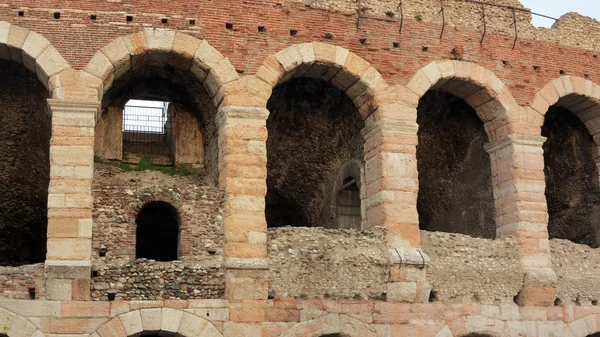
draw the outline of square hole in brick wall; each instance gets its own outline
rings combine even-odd
[[[56,19],[60,19],[61,15],[61,13],[59,12],[54,12],[53,16],[55,20]]]
[[[227,24],[225,25],[227,30],[233,30],[233,24],[229,23],[225,23]]]
[[[132,22],[133,20],[133,16],[129,15],[126,16],[126,21],[128,22]]]
[[[298,32],[297,30],[290,30],[290,36],[296,36]]]
[[[266,32],[266,28],[263,26],[258,26],[258,32]]]
[[[91,16],[90,14],[90,19],[94,21],[97,19],[97,15],[93,14]]]
[[[166,24],[168,23],[168,18],[162,18],[161,21],[161,23]]]
[[[189,22],[190,25],[195,25],[196,24],[196,20],[194,19],[190,19]]]
[[[24,11],[18,11],[18,15],[19,17],[23,17],[24,15]]]

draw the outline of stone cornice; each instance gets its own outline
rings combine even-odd
[[[489,154],[491,154],[506,148],[512,145],[523,146],[530,146],[534,147],[541,148],[545,141],[546,141],[546,137],[541,136],[537,135],[519,134],[512,134],[504,137],[498,140],[485,144],[484,147]]]

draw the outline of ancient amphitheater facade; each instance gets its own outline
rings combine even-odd
[[[572,337],[600,336],[600,190],[598,145],[600,141],[600,23],[570,12],[548,30],[530,26],[531,13],[515,0],[483,2],[460,0],[271,0],[71,1],[9,0],[0,5],[0,319],[1,337],[136,337],[140,336],[227,337],[565,336]],[[133,106],[132,99],[160,102],[157,106]]]

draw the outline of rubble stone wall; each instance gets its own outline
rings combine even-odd
[[[205,185],[201,176],[171,176],[157,171],[123,172],[119,169],[105,164],[97,164],[93,190],[94,199],[93,222],[93,259],[91,287],[92,300],[108,300],[109,294],[114,294],[115,298],[121,300],[148,300],[202,298],[220,298],[224,296],[223,235],[222,215],[224,198],[223,191],[215,187]],[[137,213],[145,203],[157,200],[169,202],[179,210],[180,220],[179,261],[163,262],[136,258],[136,220]]]
[[[552,254],[552,260],[553,268],[557,275],[558,281],[556,291],[557,304],[563,303],[566,304],[589,305],[597,305],[600,300],[600,289],[596,286],[600,280],[600,249],[595,249],[583,244],[578,244],[568,240],[558,239],[553,239],[549,241]]]
[[[94,267],[92,279],[92,300],[97,301],[107,301],[109,294],[114,294],[116,300],[152,300],[175,299],[214,299],[223,298],[225,289],[225,282],[223,264],[215,261],[211,263],[189,262],[176,261],[172,262],[159,262],[143,259],[139,259],[130,263],[119,265],[99,265]]]
[[[36,299],[41,299],[45,298],[45,289],[44,266],[43,262],[38,264],[24,265],[17,267],[0,267],[0,299],[31,299],[30,289],[34,290]]]
[[[302,299],[380,299],[385,298],[389,259],[385,241],[385,231],[378,228],[366,231],[301,227],[269,228],[268,237],[268,248],[270,260],[269,283],[269,296],[274,297],[292,297]]]
[[[450,233],[421,231],[422,249],[430,257],[430,264],[427,270],[427,280],[431,284],[433,294],[430,299],[447,303],[466,303],[475,302],[487,304],[511,303],[523,285],[523,271],[520,267],[516,239],[508,237],[495,240],[475,238],[466,235]]]

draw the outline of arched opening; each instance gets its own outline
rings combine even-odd
[[[542,129],[542,135],[548,138],[543,146],[544,154],[544,169],[546,184],[546,197],[549,217],[548,230],[550,238],[566,239],[581,244],[585,244],[591,247],[598,247],[599,235],[597,225],[600,220],[600,190],[597,165],[594,159],[597,155],[597,148],[592,136],[582,121],[573,113],[567,109],[559,106],[552,106],[545,115],[545,119]]]
[[[598,333],[591,334],[586,337],[600,337],[600,332],[596,332]]]
[[[344,179],[344,184],[339,189],[337,193],[336,205],[336,217],[337,223],[336,228],[345,229],[361,229],[361,207],[360,190],[357,184],[356,178],[349,176]]]
[[[46,249],[48,188],[50,173],[49,154],[51,131],[51,116],[47,107],[48,92],[33,73],[27,71],[23,65],[8,61],[0,60],[0,76],[3,80],[0,85],[0,184],[2,191],[0,198],[0,265],[9,266],[41,262],[45,261]]]
[[[177,209],[172,205],[166,202],[158,201],[153,201],[145,204],[139,212],[136,218],[136,258],[144,258],[159,261],[172,261],[178,259],[180,225],[180,221]]]
[[[496,232],[494,203],[491,176],[491,163],[489,155],[484,148],[488,138],[482,122],[475,111],[462,99],[449,93],[437,90],[430,90],[420,99],[417,111],[418,134],[417,161],[419,187],[417,204],[420,228],[424,230],[466,234],[474,237],[494,238]]]
[[[352,159],[363,162],[363,139],[360,132],[364,124],[357,110],[345,93],[324,81],[311,78],[295,78],[275,87],[267,105],[270,114],[267,123],[268,136],[267,143],[267,174],[266,219],[269,227],[293,226],[312,226],[332,227],[334,219],[331,206],[334,186],[339,171],[343,164]],[[342,192],[355,195],[351,183]],[[349,198],[355,203],[356,199]]]
[[[201,81],[188,71],[179,69],[167,64],[163,65],[141,64],[116,80],[108,91],[103,96],[100,115],[96,124],[95,153],[100,159],[137,164],[143,161],[159,166],[174,166],[181,167],[204,174],[208,183],[216,184],[218,177],[218,140],[216,122],[216,109],[212,100]]]
[[[333,333],[335,334],[326,334],[319,336],[322,337],[343,337],[342,335],[338,333]]]

